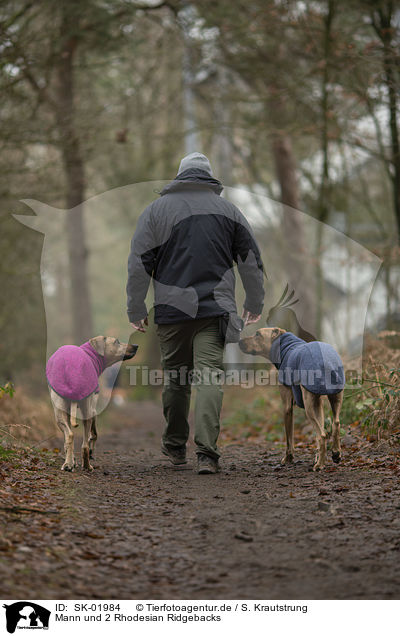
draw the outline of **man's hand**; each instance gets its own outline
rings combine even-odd
[[[147,317],[143,319],[135,322],[131,322],[133,329],[137,330],[137,331],[145,333],[146,331],[145,326],[148,326],[148,317]]]
[[[259,321],[261,317],[261,314],[256,314],[252,313],[245,309],[244,309],[242,314],[242,318],[244,322],[244,327],[250,324],[251,324],[255,323]]]

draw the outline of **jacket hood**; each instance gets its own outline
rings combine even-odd
[[[162,196],[171,192],[193,189],[210,189],[219,195],[223,189],[222,183],[218,180],[211,176],[206,172],[200,169],[191,168],[176,176],[175,179],[164,187],[160,194]]]

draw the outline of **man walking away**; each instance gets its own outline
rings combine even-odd
[[[238,341],[243,323],[238,316],[236,307],[234,263],[236,263],[246,294],[243,313],[245,325],[260,320],[263,304],[263,268],[259,250],[247,220],[236,206],[219,196],[223,188],[221,183],[213,177],[209,160],[202,154],[195,152],[184,157],[180,164],[177,177],[162,190],[160,198],[150,204],[141,215],[132,242],[128,263],[127,308],[129,320],[135,329],[144,332],[147,319],[145,300],[151,278],[154,286],[155,321],[160,344],[165,379],[162,400],[166,426],[162,440],[162,451],[175,465],[186,463],[186,445],[189,434],[188,418],[192,385],[196,388],[195,421],[195,440],[199,473],[215,473],[218,469],[219,452],[217,448],[223,392],[219,381],[222,373],[224,343]]]

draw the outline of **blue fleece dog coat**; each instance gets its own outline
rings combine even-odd
[[[345,382],[344,368],[340,357],[332,346],[321,341],[306,342],[290,332],[285,332],[272,343],[269,357],[279,371],[278,378],[281,383],[292,388],[293,395],[295,402],[299,407],[304,408],[304,404],[300,385],[312,393],[320,395],[329,395],[338,393],[344,388]]]

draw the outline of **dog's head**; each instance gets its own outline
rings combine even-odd
[[[105,366],[108,367],[116,362],[133,358],[137,351],[139,345],[122,343],[116,338],[103,336],[98,336],[89,340],[90,344],[98,354],[104,357],[105,361]]]
[[[253,336],[242,339],[239,342],[240,349],[245,353],[252,355],[260,355],[264,357],[269,358],[272,342],[286,331],[280,328],[261,328]]]

